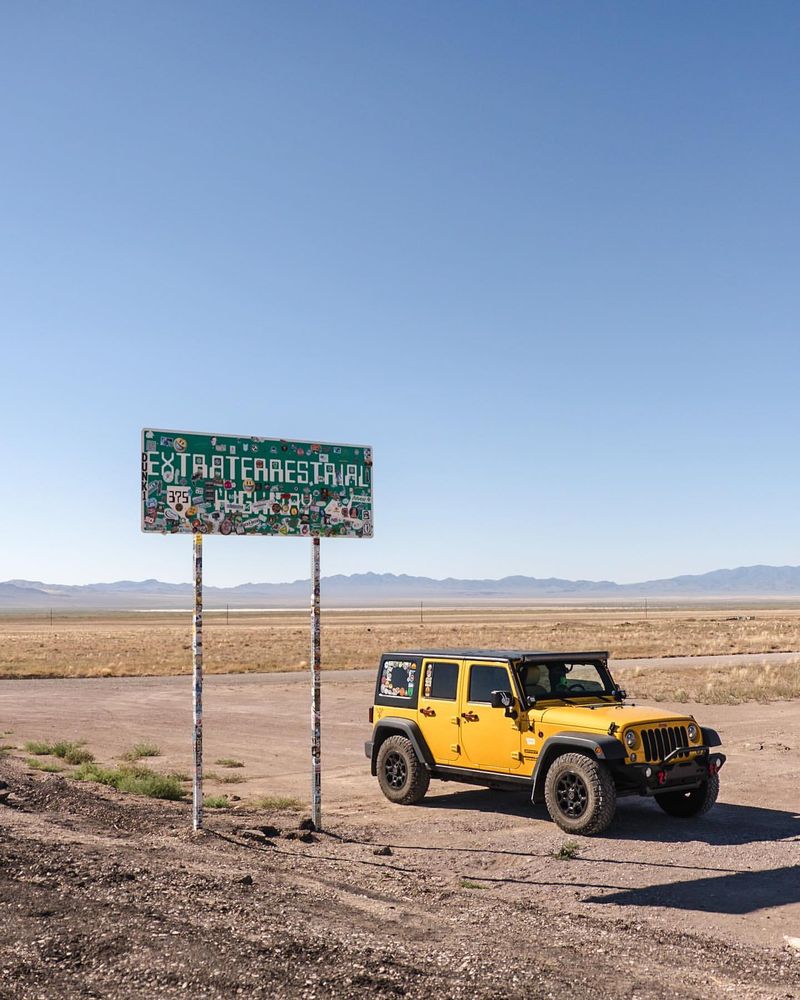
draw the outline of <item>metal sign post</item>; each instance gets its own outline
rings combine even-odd
[[[312,819],[315,829],[320,830],[322,825],[321,811],[321,654],[320,591],[320,539],[315,536],[312,540],[311,555],[311,647],[310,654],[311,676],[311,714],[312,810]]]
[[[198,533],[193,536],[194,548],[194,602],[192,650],[193,656],[193,758],[194,762],[193,785],[193,828],[195,832],[202,830],[203,816],[203,796],[202,791],[203,769],[203,724],[202,701],[203,674],[202,615],[203,600],[202,587],[202,535]]]
[[[310,442],[145,428],[142,433],[141,468],[141,525],[143,532],[164,534],[193,533],[194,540],[193,697],[193,829],[202,830],[202,685],[202,535],[307,537],[312,540],[311,584],[312,776],[312,816],[315,827],[321,828],[320,685],[320,537],[361,538],[373,537],[372,450],[369,446]]]

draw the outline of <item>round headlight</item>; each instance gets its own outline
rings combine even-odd
[[[687,728],[688,735],[690,742],[697,742],[699,734],[697,726],[693,723],[690,723]]]
[[[624,740],[626,745],[629,749],[636,747],[638,742],[636,734],[633,730],[628,730],[625,734]]]

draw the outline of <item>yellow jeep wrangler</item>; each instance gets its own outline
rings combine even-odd
[[[658,709],[624,704],[626,696],[609,674],[607,652],[548,653],[505,650],[418,650],[383,654],[370,716],[375,728],[364,749],[383,792],[393,803],[418,803],[427,792],[431,778],[504,788],[530,788],[532,802],[545,802],[553,822],[569,833],[590,834],[602,832],[612,820],[618,796],[635,794],[652,797],[671,816],[694,817],[712,808],[719,791],[718,773],[727,758],[711,749],[722,743],[716,731],[699,726],[693,718]]]

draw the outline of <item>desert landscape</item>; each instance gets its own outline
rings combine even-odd
[[[190,628],[173,615],[80,617],[56,621],[17,617],[2,620],[3,676],[0,682],[2,909],[6,933],[0,946],[3,996],[21,1000],[46,995],[122,997],[182,996],[345,997],[584,997],[602,977],[629,998],[672,996],[677,975],[685,997],[789,998],[800,995],[800,825],[797,792],[800,769],[798,614],[790,610],[659,610],[638,621],[618,609],[425,610],[369,611],[326,613],[323,631],[323,830],[309,830],[309,678],[303,662],[307,632],[306,614],[211,616],[206,627],[208,676],[205,687],[205,832],[192,835],[189,779],[191,766]],[[435,781],[421,806],[397,807],[383,799],[363,753],[377,657],[387,647],[460,644],[611,649],[614,672],[634,698],[671,705],[720,730],[726,755],[720,801],[708,816],[691,822],[668,818],[647,799],[621,799],[613,826],[602,837],[566,837],[528,797]]]

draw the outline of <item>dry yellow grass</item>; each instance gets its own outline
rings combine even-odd
[[[630,699],[646,702],[691,702],[705,704],[740,704],[746,702],[764,702],[800,699],[800,659],[791,662],[777,664],[768,662],[723,668],[705,667],[700,668],[666,669],[616,667],[614,677],[627,692]]]
[[[325,668],[353,668],[374,666],[382,652],[390,648],[493,647],[557,650],[606,649],[616,658],[786,651],[800,651],[800,611],[759,609],[750,620],[736,620],[742,612],[651,610],[647,619],[631,610],[510,608],[506,609],[425,609],[422,623],[419,610],[328,611],[323,613],[323,664]],[[187,674],[191,667],[191,616],[159,613],[76,616],[57,620],[52,627],[44,616],[0,616],[0,677],[73,677]],[[226,625],[224,615],[206,614],[204,636],[205,670],[210,673],[294,670],[307,666],[309,641],[308,612],[234,614]]]

